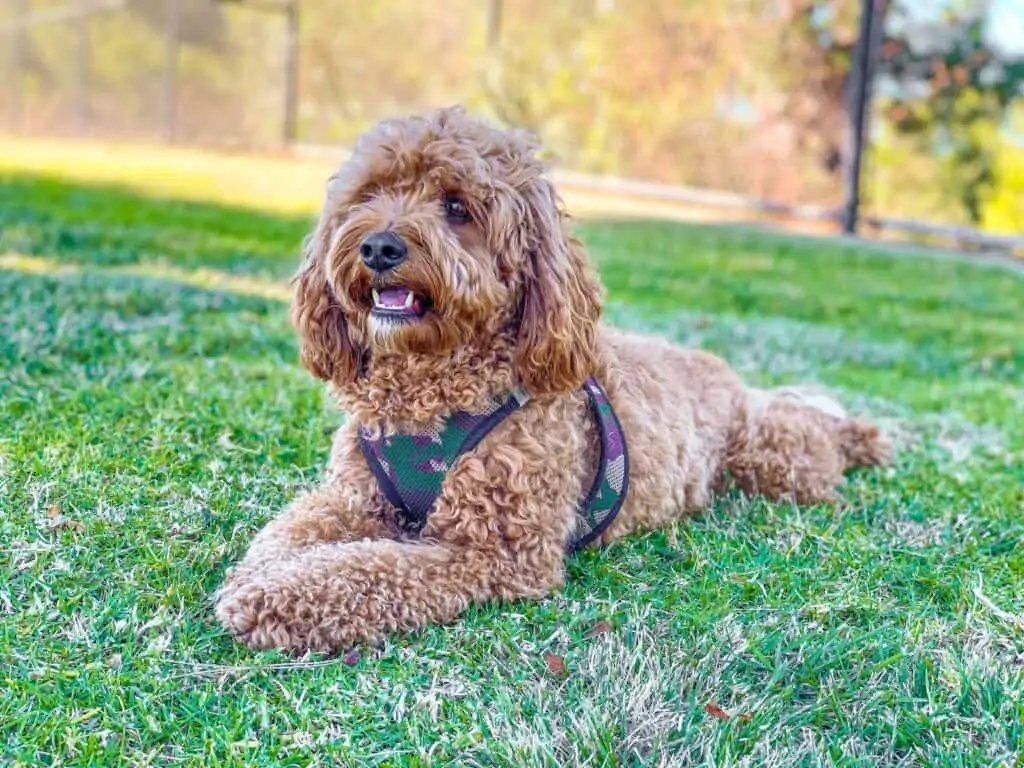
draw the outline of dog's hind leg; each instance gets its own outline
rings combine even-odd
[[[726,458],[726,468],[730,476],[745,493],[765,495],[770,498],[810,502],[832,501],[847,469],[860,466],[875,466],[888,462],[891,450],[888,443],[875,425],[849,417],[835,401],[824,395],[793,389],[765,390],[750,389],[742,415],[730,437]]]

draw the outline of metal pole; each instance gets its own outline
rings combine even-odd
[[[499,44],[502,16],[502,0],[487,0],[486,13],[486,45],[489,50],[493,49]]]
[[[162,95],[163,124],[165,139],[168,143],[174,143],[177,131],[177,83],[181,13],[180,0],[165,0],[165,54]]]
[[[876,14],[876,3],[879,7],[884,0],[863,0],[859,36],[855,49],[850,85],[850,115],[849,138],[846,168],[842,227],[845,234],[855,234],[858,225],[861,190],[861,172],[870,100],[870,89],[877,47],[874,43],[875,32],[882,32],[881,14]]]
[[[90,4],[89,0],[79,0],[80,13],[77,20],[77,61],[75,107],[75,117],[76,125],[79,131],[84,131],[87,127],[89,120],[88,92],[89,84],[90,62],[89,17]]]
[[[286,148],[295,142],[297,135],[298,69],[299,29],[299,19],[298,0],[288,0],[283,9],[286,25],[286,40],[284,56],[284,109],[282,137]]]

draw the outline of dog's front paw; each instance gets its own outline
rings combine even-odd
[[[279,648],[285,650],[295,650],[298,639],[279,614],[274,605],[274,601],[262,586],[250,583],[232,587],[221,592],[216,608],[216,615],[221,624],[237,639],[255,649]]]
[[[322,606],[301,590],[290,589],[287,581],[266,580],[260,583],[248,582],[223,588],[219,594],[215,612],[219,621],[236,639],[257,650],[277,649],[293,654],[300,654],[309,651],[326,653],[335,652],[349,647],[355,639],[353,627],[337,617],[324,616]]]

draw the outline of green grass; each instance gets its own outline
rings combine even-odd
[[[1024,741],[1024,278],[1017,270],[734,230],[653,223],[585,222],[581,228],[610,290],[609,320],[718,351],[757,383],[817,381],[887,427],[901,446],[894,468],[853,476],[838,507],[795,507],[731,498],[676,528],[571,558],[567,589],[545,601],[473,609],[460,622],[361,650],[359,659],[293,662],[275,653],[253,654],[226,637],[213,620],[210,595],[257,529],[301,487],[316,483],[338,420],[317,382],[300,369],[282,297],[310,218],[145,196],[131,189],[8,172],[0,187],[0,766],[536,765],[969,766],[1021,765]],[[549,672],[544,654],[564,657],[566,677]],[[707,713],[708,703],[728,711],[727,721]]]

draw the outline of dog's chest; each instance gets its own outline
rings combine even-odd
[[[360,447],[382,491],[397,511],[399,527],[411,533],[417,533],[422,530],[450,471],[460,457],[473,451],[491,431],[528,402],[529,398],[524,392],[515,389],[478,412],[456,411],[439,425],[399,432],[374,432],[364,428],[359,433]],[[585,487],[586,495],[579,500],[577,521],[568,548],[574,550],[584,547],[602,533],[616,516],[628,492],[629,475],[628,454],[625,436],[606,393],[597,380],[591,377],[584,386],[597,439],[598,453],[595,475]]]

